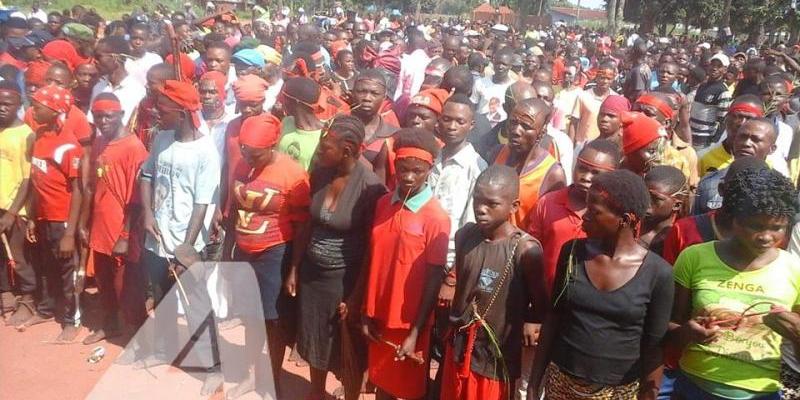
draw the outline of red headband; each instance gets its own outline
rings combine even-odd
[[[576,159],[582,163],[601,171],[606,171],[608,172],[617,170],[614,168],[610,168],[604,165],[592,162],[586,159],[579,156],[578,158]]]
[[[647,105],[654,107],[663,115],[668,119],[672,119],[674,114],[673,110],[666,102],[659,98],[653,95],[649,94],[644,94],[637,98],[636,103],[640,104]]]
[[[734,104],[729,107],[729,113],[738,112],[750,113],[751,114],[756,115],[757,118],[761,118],[765,115],[763,109],[753,104],[748,103],[744,102]]]
[[[433,156],[428,152],[424,150],[418,148],[410,147],[404,147],[397,150],[396,155],[396,159],[411,158],[416,158],[421,160],[425,162],[430,165],[433,165]]]
[[[115,112],[122,111],[121,104],[119,101],[110,99],[101,99],[94,102],[91,107],[92,112],[105,111]]]

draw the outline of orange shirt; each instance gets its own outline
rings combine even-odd
[[[366,315],[379,320],[387,329],[409,329],[416,319],[429,269],[434,266],[444,266],[446,262],[450,226],[449,217],[432,194],[431,189],[427,187],[422,191],[406,201],[406,207],[394,192],[386,194],[376,204],[375,215],[370,242],[371,254],[365,300]]]
[[[136,183],[140,167],[147,158],[148,154],[139,138],[132,134],[118,140],[110,141],[104,138],[100,138],[94,142],[92,154],[92,173],[95,183],[90,240],[90,246],[93,250],[110,256],[114,246],[124,229],[124,217],[130,205],[139,203]]]
[[[520,206],[518,210],[512,217],[512,224],[523,229],[528,226],[527,215],[534,210],[541,195],[541,186],[549,173],[558,163],[552,155],[547,152],[544,156],[527,164],[520,175],[520,190],[519,194],[520,202]],[[510,150],[508,145],[503,145],[496,158],[494,163],[505,165],[510,154]]]
[[[289,156],[275,152],[275,161],[258,172],[244,162],[240,163],[236,170],[235,179],[231,184],[232,197],[235,203],[236,217],[236,244],[243,251],[250,253],[258,253],[277,245],[292,241],[294,233],[293,223],[309,220],[310,192],[309,178],[304,168]]]
[[[30,176],[34,201],[35,216],[37,220],[56,222],[64,222],[68,220],[72,195],[71,179],[78,179],[80,163],[83,153],[82,149],[73,135],[65,132],[42,131],[36,133],[36,137],[33,145]]]

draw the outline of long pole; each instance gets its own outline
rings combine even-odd
[[[576,20],[575,24],[578,25],[580,18],[581,5],[580,7],[581,0],[577,0],[576,11]]]

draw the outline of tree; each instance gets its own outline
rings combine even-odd
[[[617,29],[617,21],[616,16],[617,4],[617,0],[609,0],[606,2],[607,22],[607,27],[611,33],[616,33]]]

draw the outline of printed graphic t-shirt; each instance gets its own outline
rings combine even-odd
[[[704,380],[754,392],[773,392],[780,389],[780,354],[781,336],[763,323],[763,314],[746,317],[737,325],[738,318],[745,311],[749,314],[768,312],[772,303],[788,310],[800,303],[800,259],[783,250],[773,262],[757,270],[741,272],[730,267],[719,258],[715,248],[716,241],[690,246],[679,255],[674,267],[675,283],[691,290],[691,317],[710,316],[731,322],[720,324],[721,332],[718,339],[708,344],[690,344],[684,351],[680,361],[681,369],[688,374]]]

